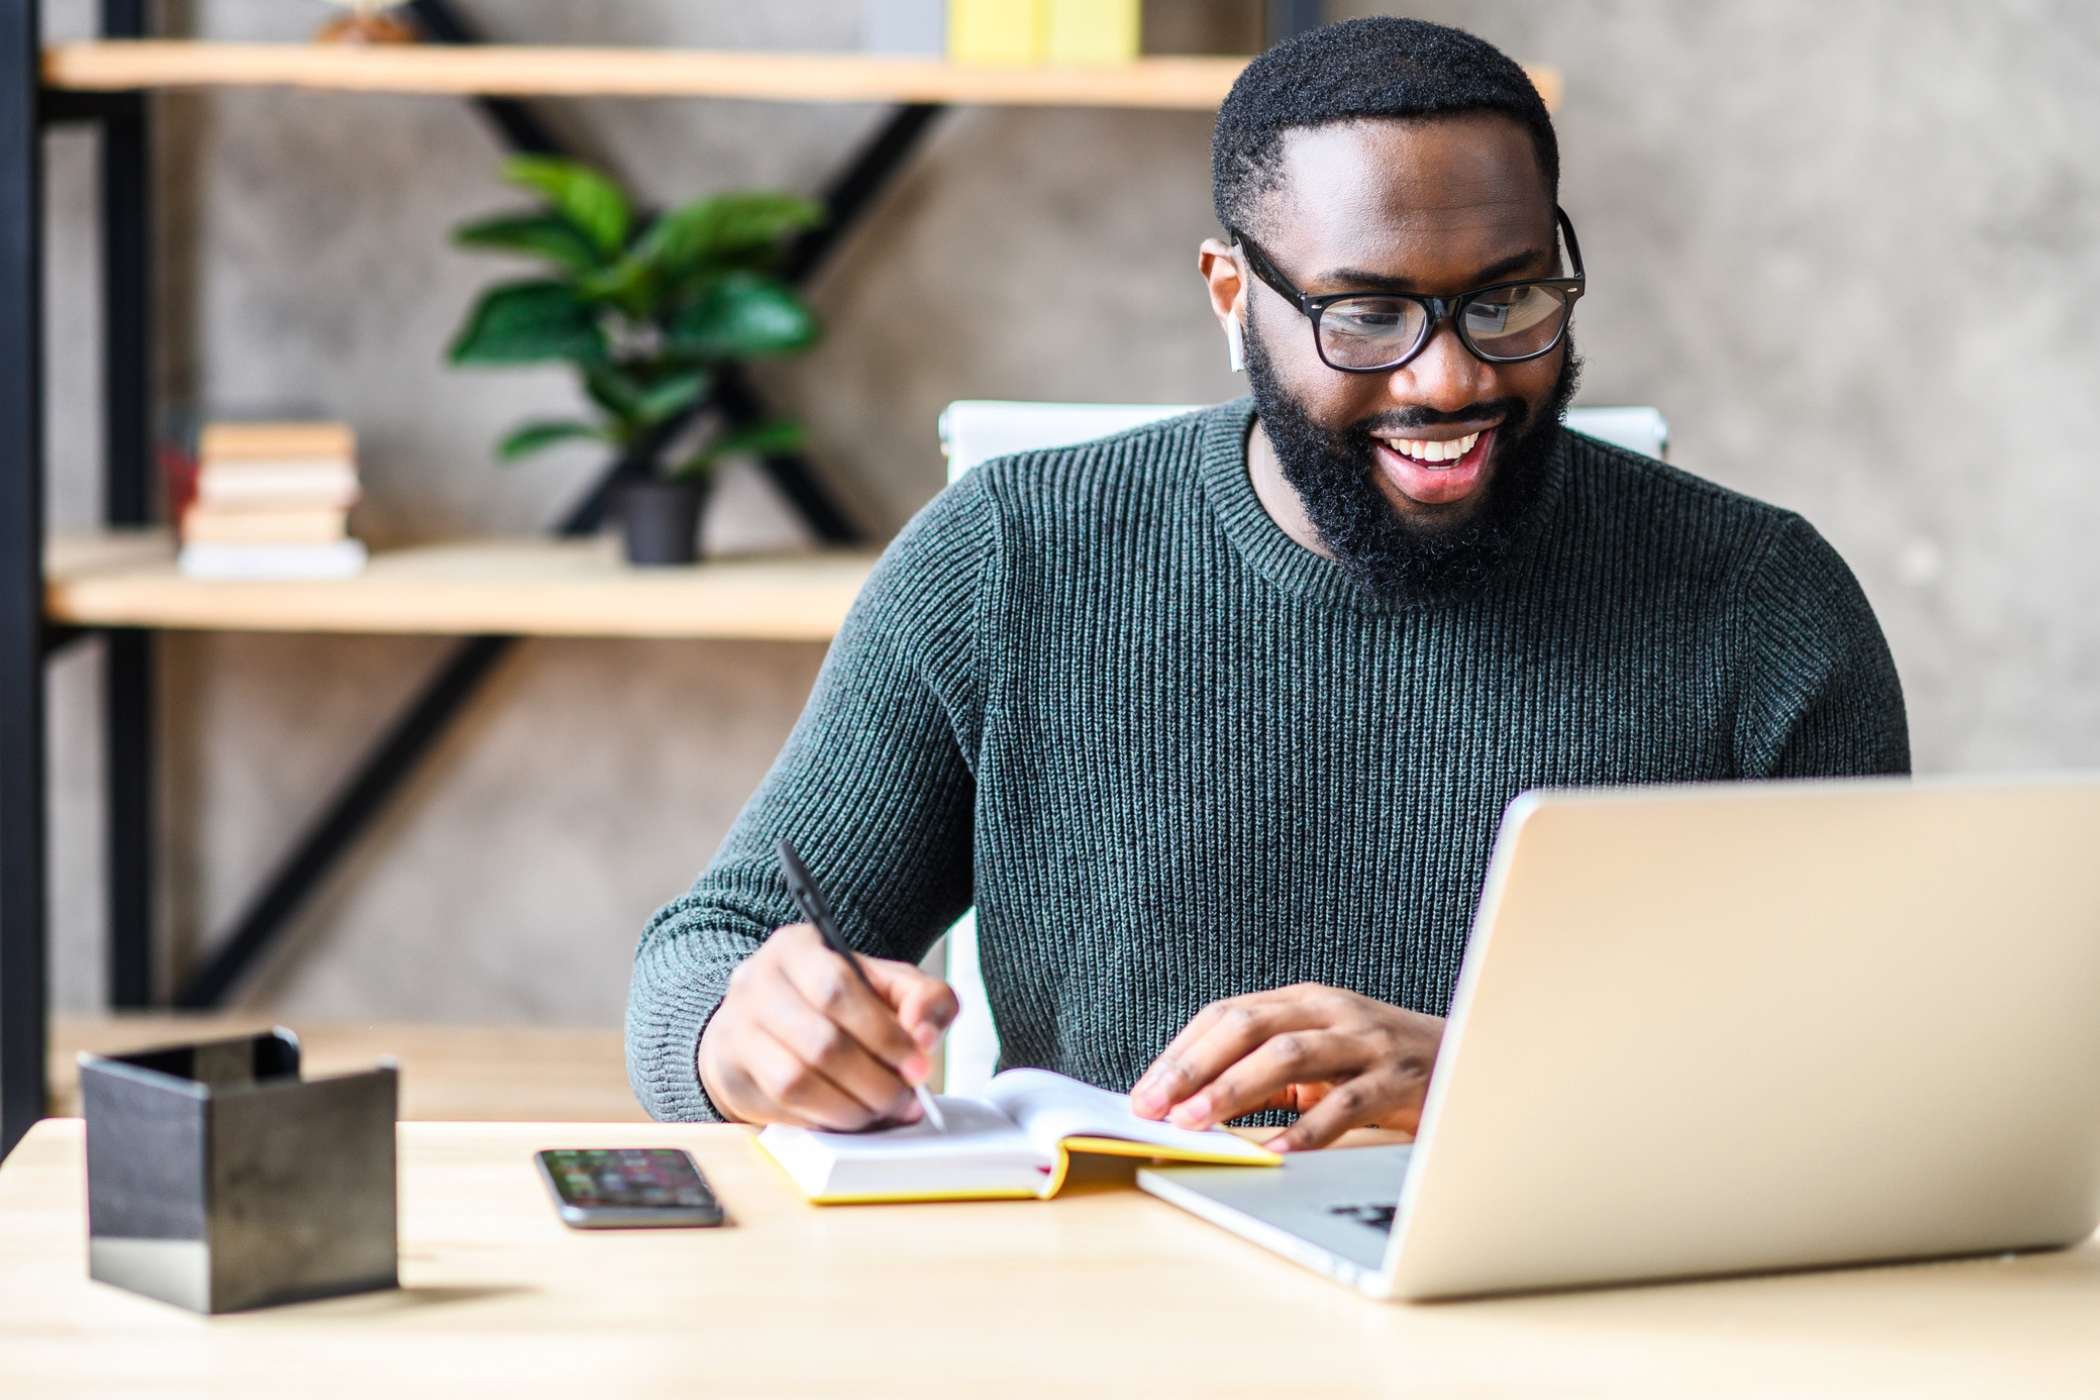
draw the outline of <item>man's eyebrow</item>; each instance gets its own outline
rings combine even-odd
[[[1384,275],[1346,267],[1327,272],[1314,279],[1314,285],[1345,288],[1402,292],[1415,292],[1418,285],[1413,279]],[[1539,249],[1532,249],[1506,257],[1479,269],[1467,285],[1477,287],[1513,276],[1529,265],[1547,260],[1551,254]]]

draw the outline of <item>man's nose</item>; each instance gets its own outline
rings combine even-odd
[[[1411,360],[1391,373],[1388,389],[1397,402],[1452,414],[1494,396],[1493,368],[1479,360],[1466,348],[1448,321],[1436,329],[1427,345]]]

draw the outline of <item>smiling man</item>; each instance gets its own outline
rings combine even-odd
[[[1131,1091],[1137,1111],[1195,1127],[1264,1112],[1282,1150],[1322,1146],[1355,1125],[1415,1125],[1501,810],[1526,787],[1906,772],[1909,754],[1899,682],[1870,608],[1844,563],[1801,517],[1567,431],[1559,421],[1577,380],[1570,323],[1585,286],[1574,227],[1559,207],[1557,143],[1544,107],[1517,64],[1471,35],[1419,22],[1378,18],[1319,29],[1253,61],[1220,109],[1212,163],[1220,235],[1198,251],[1209,302],[1252,397],[1092,443],[988,462],[934,499],[888,549],[838,637],[785,750],[698,881],[651,918],[636,957],[628,1025],[630,1074],[653,1114],[858,1128],[917,1117],[911,1094],[955,999],[913,964],[972,901],[1004,1059]],[[796,915],[771,849],[792,837],[874,981],[869,992]]]

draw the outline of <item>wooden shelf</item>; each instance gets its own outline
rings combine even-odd
[[[1162,57],[1102,68],[956,66],[942,60],[871,55],[493,45],[457,46],[422,45],[380,46],[111,40],[61,44],[45,50],[44,79],[50,87],[87,90],[214,86],[284,86],[334,90],[520,96],[724,97],[797,101],[945,102],[1214,109],[1246,60],[1240,57]]]
[[[785,101],[900,102],[1214,110],[1247,60],[1245,56],[1156,56],[1100,67],[960,65],[941,60],[864,54],[496,45],[420,45],[374,46],[155,40],[99,40],[57,44],[44,50],[43,79],[53,89],[104,91],[219,86],[275,86],[342,91],[519,96],[716,97]],[[1528,69],[1549,108],[1558,104],[1561,80],[1554,69]]]
[[[846,551],[722,559],[684,568],[638,569],[624,564],[616,539],[489,538],[374,552],[363,574],[344,580],[230,581],[194,579],[178,573],[170,533],[158,530],[53,535],[46,547],[46,618],[61,624],[203,630],[470,635],[484,633],[545,636],[826,641],[833,635],[872,567],[874,552]]]

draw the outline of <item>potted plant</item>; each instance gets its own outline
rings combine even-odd
[[[697,523],[719,462],[735,454],[793,451],[802,443],[799,425],[775,421],[732,430],[719,423],[696,444],[681,429],[726,364],[794,353],[814,343],[820,330],[814,313],[775,272],[787,238],[822,220],[822,207],[807,199],[775,192],[741,191],[706,197],[645,219],[615,182],[583,163],[536,155],[507,160],[504,178],[540,196],[540,207],[467,222],[453,234],[460,246],[526,255],[550,265],[543,276],[488,287],[470,311],[448,354],[453,364],[572,363],[594,412],[590,417],[528,421],[510,432],[497,447],[500,461],[513,461],[558,442],[589,438],[613,447],[624,465],[618,506],[625,519],[628,556],[633,563],[690,563],[696,556]]]

